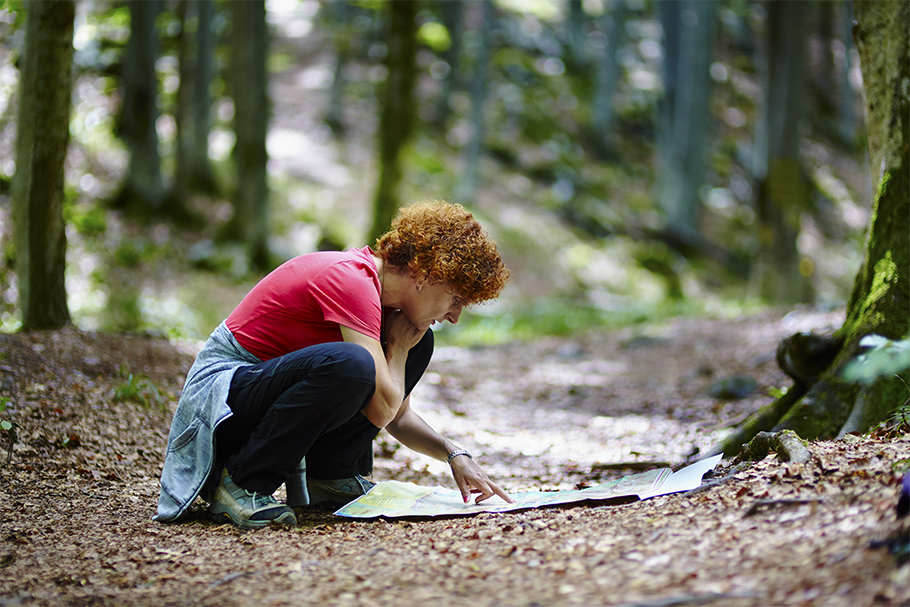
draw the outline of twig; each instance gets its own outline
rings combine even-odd
[[[767,506],[788,506],[818,503],[825,501],[820,498],[805,498],[803,499],[787,499],[765,500],[757,500],[749,509],[744,516],[747,517],[757,514],[760,509]]]
[[[228,582],[240,577],[252,575],[248,572],[235,572],[217,580],[211,583],[209,587],[212,588],[216,587],[221,584]]]
[[[751,466],[751,462],[742,462],[734,466],[729,474],[723,477],[716,479],[712,479],[693,489],[683,493],[683,497],[687,497],[716,487],[732,479],[735,475]]]
[[[28,354],[36,358],[45,365],[61,379],[66,380],[66,375],[47,359],[35,351],[30,347],[9,336],[9,335],[0,334],[0,339],[8,342],[18,347],[23,350]]]
[[[745,598],[758,598],[765,595],[763,593],[749,592],[723,593],[709,592],[707,593],[692,593],[654,599],[639,601],[632,603],[623,603],[618,607],[672,607],[678,605],[703,605],[724,599]]]
[[[669,468],[671,463],[663,461],[642,461],[634,462],[630,461],[628,462],[621,462],[605,463],[595,462],[591,467],[592,471],[636,470],[637,471],[647,471],[658,468]]]

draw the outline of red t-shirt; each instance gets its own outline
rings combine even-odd
[[[264,361],[313,345],[343,340],[339,326],[343,325],[379,340],[382,315],[380,299],[381,285],[371,248],[367,247],[343,252],[318,252],[299,256],[284,263],[260,281],[246,296],[226,320],[227,326],[241,345],[251,353]]]

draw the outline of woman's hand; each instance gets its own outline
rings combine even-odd
[[[383,335],[388,349],[407,352],[419,343],[426,331],[418,329],[400,310],[390,310],[385,312],[383,324]]]
[[[514,503],[513,499],[504,491],[498,487],[472,459],[466,455],[459,455],[452,459],[451,466],[454,479],[462,494],[464,503],[470,503],[471,494],[479,494],[473,502],[480,503],[496,494],[509,503]]]
[[[386,426],[391,435],[409,448],[442,461],[446,461],[447,455],[459,449],[457,445],[443,438],[424,421],[410,406],[410,397],[407,397],[397,418]],[[494,495],[498,495],[508,503],[514,503],[513,499],[488,478],[486,473],[467,455],[458,455],[451,459],[450,464],[453,476],[466,504],[470,502],[472,494],[478,494],[474,503],[479,503]]]

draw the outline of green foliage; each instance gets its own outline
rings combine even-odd
[[[910,370],[910,338],[898,341],[894,341],[873,333],[860,340],[860,346],[872,349],[856,358],[844,370],[843,375],[848,380],[868,386],[883,378],[892,376],[903,382],[910,395],[910,388],[900,374]],[[887,424],[891,431],[903,432],[910,431],[910,396],[904,402],[895,408]]]
[[[134,243],[124,242],[114,251],[113,259],[117,265],[127,267],[134,267],[138,266],[141,260],[141,255]]]
[[[15,29],[23,28],[25,16],[25,12],[23,4],[23,0],[2,0],[0,3],[0,17],[4,12],[9,14],[2,20],[11,25]]]
[[[616,329],[674,316],[685,311],[681,307],[673,305],[644,305],[615,310],[606,310],[593,305],[566,297],[548,297],[531,303],[509,306],[509,311],[484,309],[484,304],[471,308],[468,313],[463,315],[457,326],[442,325],[436,331],[441,342],[463,345],[480,344],[489,345],[511,341],[530,340],[544,335],[565,337],[580,334],[594,327],[601,329]]]
[[[155,405],[163,409],[166,405],[166,401],[152,381],[145,377],[135,375],[129,372],[122,366],[119,373],[125,377],[125,381],[114,388],[112,398],[113,402],[135,402],[147,407]]]
[[[64,217],[67,222],[72,224],[80,234],[87,237],[103,235],[107,229],[107,211],[103,208],[99,206],[89,206],[85,205],[69,204],[64,208]]]
[[[871,350],[861,355],[844,369],[844,376],[848,381],[859,382],[866,385],[870,385],[882,377],[896,375],[910,369],[910,339],[893,341],[882,336],[873,334],[865,336],[859,343],[860,347],[872,348]]]
[[[21,426],[10,419],[0,419],[0,431],[4,432],[8,437],[9,441],[9,445],[7,459],[7,466],[10,462],[14,446],[18,439],[16,429]],[[9,397],[0,397],[0,413],[4,413],[10,401]]]
[[[451,40],[448,30],[441,23],[434,21],[428,21],[420,26],[418,33],[418,40],[431,48],[436,52],[441,52],[447,50],[451,45]]]
[[[777,400],[781,398],[786,395],[789,390],[788,386],[779,387],[768,387],[767,392],[773,399]]]
[[[601,48],[613,34],[597,18],[621,3],[584,2],[587,56],[574,62],[561,3],[512,1],[495,3],[495,22],[490,31],[483,128],[485,157],[481,165],[481,184],[486,198],[465,203],[480,212],[515,266],[516,286],[535,285],[534,268],[541,266],[540,301],[466,315],[459,326],[441,332],[459,340],[499,341],[544,335],[567,335],[594,326],[617,326],[712,305],[742,305],[743,279],[719,274],[716,263],[694,261],[691,254],[648,242],[635,230],[660,226],[661,217],[652,200],[655,102],[660,98],[660,35],[652,3],[624,2],[612,102],[614,120],[606,139],[607,155],[594,154],[588,139]],[[66,285],[75,323],[85,329],[165,331],[172,336],[202,338],[241,297],[251,276],[245,251],[213,244],[213,231],[225,218],[226,200],[193,200],[211,224],[193,233],[178,224],[154,239],[105,209],[100,201],[108,197],[124,153],[115,117],[123,51],[130,34],[130,8],[121,4],[88,4],[77,27],[74,108],[70,129],[79,154],[67,175],[66,219],[72,236]],[[465,82],[473,71],[479,33],[472,18],[453,31],[440,3],[427,3],[418,15],[421,83],[417,90],[418,133],[405,153],[404,200],[453,197],[461,176],[463,151],[472,131],[471,100]],[[751,56],[729,46],[715,65],[715,137],[704,193],[724,191],[705,206],[705,239],[734,254],[751,259],[756,248],[750,170],[741,153],[751,145],[752,124],[761,95]],[[388,50],[386,32],[391,4],[384,0],[353,0],[345,3],[308,3],[327,55],[344,50],[342,78],[344,112],[369,128],[349,129],[342,144],[353,149],[365,146],[384,73],[379,67]],[[361,217],[352,217],[352,199],[374,186],[365,172],[362,186],[336,186],[336,179],[311,179],[280,167],[270,174],[270,228],[274,248],[284,257],[309,250],[364,245]],[[158,106],[165,178],[173,171],[181,25],[172,4],[159,15]],[[212,96],[212,161],[219,183],[234,187],[232,82],[228,45],[216,43]],[[300,79],[305,68],[278,20],[272,24],[276,39],[268,57],[271,71],[286,72],[286,85]],[[730,40],[739,39],[739,29],[758,19],[750,3],[737,1],[726,5],[723,25]],[[19,327],[8,271],[0,262],[0,330],[11,331]],[[0,22],[18,27],[24,16],[21,0],[0,0]],[[322,94],[291,101],[275,98],[275,114],[306,109]],[[224,40],[230,27],[229,9],[219,2],[213,26],[216,39]],[[826,167],[834,167],[832,146],[813,143],[813,157]],[[327,158],[355,174],[363,168],[330,153]],[[578,261],[578,240],[598,250]],[[11,89],[0,77],[0,107]],[[592,304],[609,298],[609,312]],[[858,197],[848,192],[842,196],[849,205]],[[448,55],[461,42],[460,57]],[[843,299],[842,288],[829,299]]]
[[[14,427],[12,422],[8,420],[4,419],[0,421],[0,429],[7,431],[11,430]],[[5,397],[0,397],[0,413],[4,413],[6,409],[10,400],[9,398]]]

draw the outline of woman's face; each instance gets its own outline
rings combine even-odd
[[[415,289],[408,301],[408,305],[401,308],[406,317],[420,330],[425,330],[435,323],[447,321],[456,324],[465,305],[463,298],[459,296],[454,288],[446,282],[436,283],[425,282],[419,289]]]

